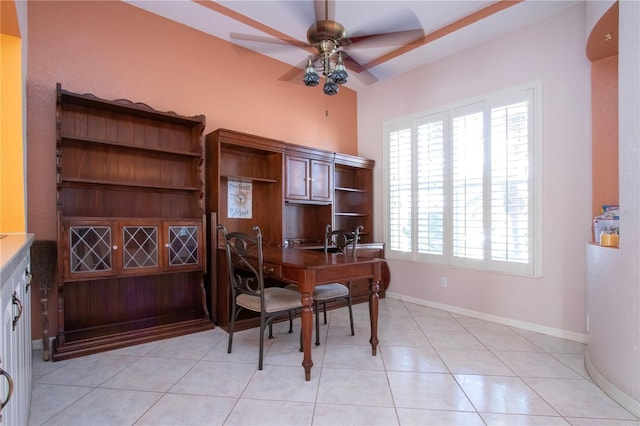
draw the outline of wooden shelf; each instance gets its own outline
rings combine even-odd
[[[139,189],[150,190],[175,191],[190,192],[194,191],[199,192],[203,190],[198,186],[194,186],[190,187],[186,186],[150,184],[141,183],[132,181],[128,182],[120,181],[113,181],[97,179],[90,179],[67,177],[63,177],[60,183],[65,187],[75,186],[76,187],[98,187],[100,188],[111,187],[112,189],[131,190]]]
[[[106,216],[95,216],[90,218],[90,220],[99,221],[114,221],[133,220],[128,217]],[[171,221],[175,222],[180,221],[186,219],[183,217],[146,217],[140,220],[147,221],[151,220],[164,221]],[[85,220],[88,218],[85,216],[66,216],[64,220]]]
[[[197,158],[201,158],[201,153],[181,150],[147,147],[134,144],[114,141],[91,138],[79,137],[68,135],[61,135],[61,141],[64,145],[65,143],[82,144],[91,144],[99,146],[105,146],[119,148],[127,148],[132,150],[136,150],[149,153],[162,154],[169,154],[178,155]]]
[[[370,215],[368,213],[350,212],[336,212],[333,214],[337,216],[354,217],[366,217]]]
[[[363,158],[341,154],[336,154],[335,159],[334,215],[334,228],[339,229],[354,229],[361,224],[365,230],[361,234],[361,243],[373,243],[373,173],[374,161]]]
[[[133,339],[139,344],[153,341],[211,329],[211,322],[195,313],[178,316],[171,316],[155,318],[146,321],[114,324],[68,333],[65,345],[59,346],[54,341],[53,361],[63,360],[75,357],[88,355],[96,352],[95,348],[99,347],[107,351],[130,346]]]
[[[264,178],[255,177],[241,176],[221,176],[222,179],[232,180],[244,182],[255,182],[274,183],[278,183],[278,180],[274,179]]]
[[[62,89],[58,91],[58,102],[68,105],[72,105],[85,106],[93,109],[108,110],[117,113],[121,113],[130,116],[134,116],[156,120],[188,126],[196,126],[204,123],[204,115],[200,115],[192,117],[181,116],[173,112],[161,112],[143,103],[135,103],[125,99],[115,100],[114,101],[101,99],[92,94],[81,94],[73,93]]]
[[[310,205],[325,206],[329,206],[333,205],[333,203],[326,201],[321,201],[301,200],[285,200],[285,204],[288,205]],[[329,223],[330,221],[330,217],[326,219],[328,219]]]
[[[337,187],[336,185],[335,190],[335,191],[354,192],[361,193],[365,193],[370,192],[366,189],[353,188],[343,187]]]

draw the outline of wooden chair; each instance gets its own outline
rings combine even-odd
[[[298,309],[302,308],[300,293],[279,287],[264,287],[262,240],[262,235],[258,226],[254,226],[255,236],[239,232],[228,233],[224,225],[218,225],[218,230],[222,230],[224,237],[230,278],[232,310],[229,332],[228,353],[232,352],[234,325],[239,313],[244,309],[260,313],[259,371],[263,369],[264,335],[265,327],[269,325],[269,338],[272,338],[272,324],[273,320],[286,314],[289,316],[290,328],[289,332],[292,333],[292,317]]]
[[[319,337],[319,305],[322,305],[325,326],[327,322],[326,303],[332,301],[342,301],[347,305],[349,312],[351,335],[355,335],[352,307],[351,294],[351,281],[344,283],[334,283],[316,286],[313,297],[316,314],[316,346],[320,346]],[[360,235],[364,228],[361,224],[354,231],[336,230],[331,230],[331,225],[327,225],[325,230],[324,249],[324,253],[337,252],[347,256],[355,257]]]
[[[331,283],[316,286],[313,296],[314,307],[316,318],[316,338],[315,345],[320,346],[319,330],[320,326],[320,305],[322,305],[324,320],[324,324],[327,324],[326,303],[328,302],[337,301],[345,303],[348,308],[349,312],[351,331],[351,336],[355,335],[352,307],[351,294],[351,281],[344,283]],[[324,248],[325,253],[333,252],[342,254],[342,255],[355,257],[357,245],[360,238],[360,234],[364,228],[362,225],[358,226],[355,231],[337,230],[332,230],[331,225],[327,225],[325,229]],[[286,287],[292,290],[297,290],[297,286],[290,285]]]

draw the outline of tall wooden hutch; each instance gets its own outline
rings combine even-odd
[[[169,112],[159,112],[146,105],[123,100],[111,101],[63,90],[57,84],[57,190],[58,232],[58,327],[52,358],[57,360],[212,328],[207,308],[203,279],[205,272],[206,245],[203,203],[203,146],[204,116],[185,117]]]
[[[209,218],[209,272],[208,277],[209,303],[213,320],[222,327],[229,323],[229,298],[228,279],[222,241],[216,231],[216,226],[221,223],[229,230],[251,233],[254,225],[260,226],[265,244],[294,246],[300,249],[322,250],[325,227],[330,224],[336,229],[355,229],[359,224],[365,228],[358,251],[358,256],[384,257],[384,244],[373,242],[373,161],[359,157],[331,152],[224,129],[219,129],[206,136],[206,186],[205,203]],[[369,285],[367,280],[353,283],[352,292],[355,303],[368,301]],[[388,270],[385,265],[380,293],[382,297],[389,282]],[[241,328],[255,325],[255,318],[240,319],[236,326]]]

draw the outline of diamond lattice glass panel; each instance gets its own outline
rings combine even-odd
[[[72,226],[70,229],[70,271],[74,273],[108,271],[112,270],[111,249],[111,227],[103,226]]]
[[[169,226],[169,265],[173,266],[182,265],[191,265],[199,263],[198,252],[198,226]]]
[[[158,228],[153,226],[125,226],[123,229],[123,269],[151,268],[158,267]]]

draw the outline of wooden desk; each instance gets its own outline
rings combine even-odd
[[[355,259],[338,254],[296,249],[297,248],[265,246],[263,250],[265,277],[274,278],[285,282],[297,284],[302,295],[302,338],[304,355],[302,365],[305,371],[305,380],[309,381],[313,364],[311,354],[313,320],[312,309],[312,294],[316,285],[359,279],[369,279],[370,285],[369,305],[370,319],[372,356],[376,356],[378,341],[377,330],[378,316],[379,288],[383,259],[362,257]]]

